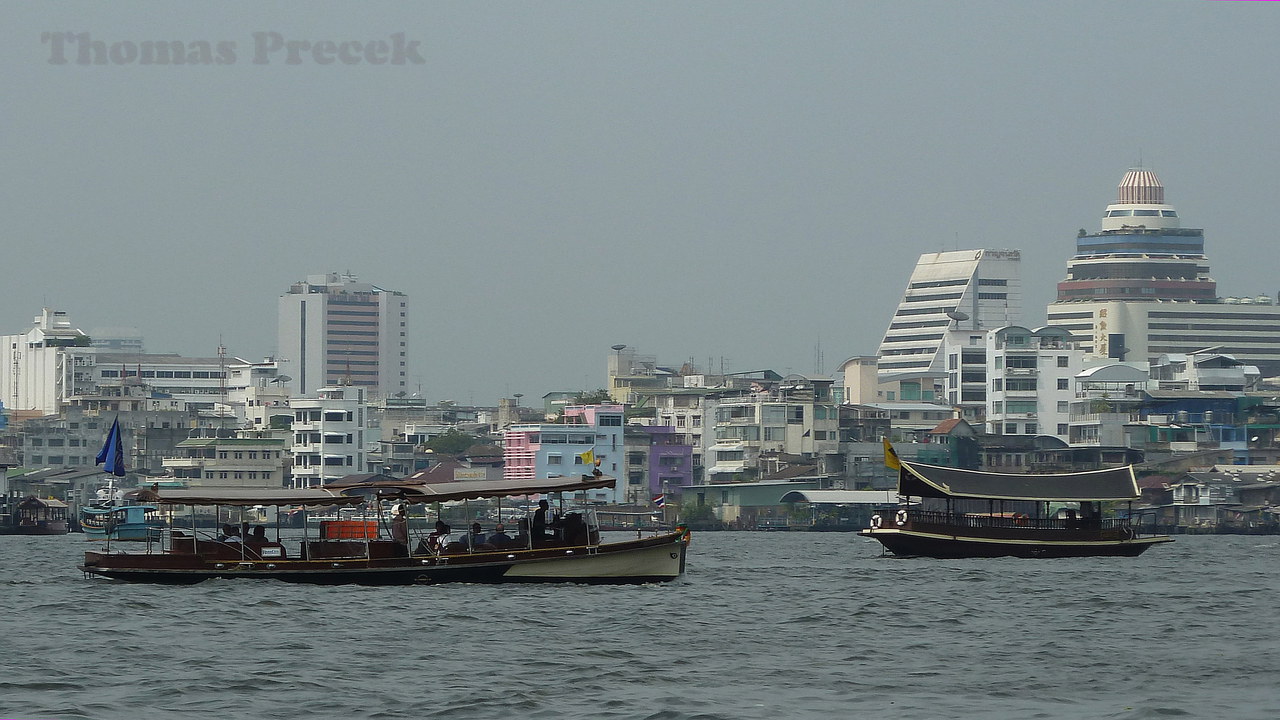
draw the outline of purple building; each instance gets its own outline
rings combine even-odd
[[[625,463],[625,489],[620,500],[625,503],[640,506],[653,506],[657,496],[665,496],[666,504],[675,504],[681,487],[693,484],[693,446],[681,442],[684,435],[671,426],[651,426],[629,425],[625,429],[626,454]]]

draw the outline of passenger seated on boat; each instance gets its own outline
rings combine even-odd
[[[565,515],[561,521],[561,532],[564,540],[567,544],[574,545],[583,545],[587,544],[587,527],[580,513],[573,512]]]
[[[419,544],[416,550],[419,553],[439,553],[449,545],[449,536],[451,532],[451,528],[441,520],[437,520],[435,524],[435,529],[423,540]]]
[[[1065,526],[1069,529],[1076,529],[1080,527],[1080,523],[1075,509],[1066,509],[1065,512],[1066,516],[1065,521]]]
[[[473,523],[468,533],[461,538],[460,542],[465,549],[477,550],[486,543],[486,537],[479,523]]]
[[[517,534],[512,543],[514,546],[526,548],[530,546],[530,519],[526,517],[518,519],[517,528]]]
[[[495,527],[495,531],[487,537],[487,542],[497,548],[505,548],[513,543],[513,539],[505,532],[505,528],[502,523],[498,523]]]
[[[256,525],[251,528],[247,541],[253,543],[267,543],[269,541],[266,535],[266,528],[262,525]]]
[[[241,542],[240,532],[239,529],[234,526],[226,523],[223,527],[223,533],[216,539],[221,542],[236,543]]]

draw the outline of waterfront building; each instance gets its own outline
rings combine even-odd
[[[315,487],[348,475],[366,472],[366,388],[354,386],[321,387],[314,396],[290,399],[290,407],[293,413],[292,432],[293,436],[289,451],[292,461],[292,487],[301,488]]]
[[[605,474],[618,478],[623,471],[625,441],[623,427],[623,406],[619,404],[565,406],[561,423],[515,423],[504,433],[503,454],[504,463],[503,478],[509,480],[527,480],[588,474],[598,467]],[[590,500],[613,503],[625,500],[625,488],[614,487],[587,491]]]
[[[407,392],[407,296],[403,293],[360,282],[351,274],[330,273],[323,275],[312,275],[294,284],[279,298],[278,355],[287,364],[288,384],[295,395],[314,394],[318,388],[345,385],[364,387],[377,396],[386,397]]]
[[[921,254],[911,275],[906,289],[880,345],[878,371],[881,382],[901,373],[944,372],[944,340],[948,332],[981,331],[1019,322],[1021,317],[1020,251],[980,249]]]
[[[681,488],[693,483],[693,447],[684,442],[685,435],[668,426],[626,425],[625,430],[625,485],[622,502],[632,505],[650,505],[656,497],[663,496],[665,502],[675,503]]]
[[[96,456],[114,419],[119,419],[126,467],[129,471],[161,472],[162,461],[199,421],[193,411],[162,406],[153,407],[147,398],[131,398],[115,404],[113,409],[104,412],[97,409],[93,403],[67,405],[59,414],[27,419],[21,423],[20,439],[23,465],[34,468],[94,468]]]
[[[1280,309],[1269,295],[1221,297],[1210,273],[1202,229],[1183,228],[1176,209],[1165,202],[1164,188],[1153,171],[1131,168],[1120,183],[1117,202],[1106,206],[1099,233],[1079,232],[1074,256],[1068,261],[1067,276],[1058,286],[1058,297],[1048,308],[1048,324],[1067,328],[1076,335],[1082,349],[1097,357],[1146,362],[1165,354],[1186,354],[1206,350],[1227,353],[1246,364],[1255,365],[1267,376],[1280,374]]]
[[[1070,330],[1050,326],[1032,330],[1021,326],[1008,326],[987,334],[986,354],[988,358],[986,374],[990,381],[985,413],[988,433],[994,435],[1048,435],[1067,442],[1069,434],[1070,405],[1074,397],[1073,380],[1083,367],[1085,354],[1076,348]]]
[[[23,333],[0,336],[0,403],[11,412],[23,413],[28,416],[55,415],[62,409],[72,396],[92,390],[94,378],[91,370],[96,350],[92,348],[89,336],[72,326],[65,311],[43,308],[30,329]]]
[[[761,387],[745,396],[720,398],[713,409],[713,444],[706,451],[704,463],[711,482],[735,482],[761,477],[760,459],[763,454],[778,453],[797,456],[811,461],[825,474],[843,465],[839,450],[840,411],[832,396],[833,379],[790,375],[771,388]]]
[[[191,487],[281,487],[285,482],[288,457],[288,431],[241,430],[237,432],[207,428],[193,432],[192,436],[178,443],[175,456],[163,459],[164,468]]]

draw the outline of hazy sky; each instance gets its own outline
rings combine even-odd
[[[813,373],[819,344],[827,374],[847,356],[874,352],[919,253],[960,248],[1021,248],[1028,324],[1040,323],[1081,227],[1093,232],[1125,169],[1139,161],[1157,171],[1186,226],[1203,227],[1214,276],[1224,294],[1274,293],[1280,288],[1275,235],[1280,10],[1269,3],[1140,1],[736,2],[16,2],[4,0],[0,28],[0,189],[3,228],[0,333],[22,332],[43,305],[67,310],[78,327],[137,325],[151,350],[211,357],[221,337],[230,353],[253,359],[274,352],[277,296],[307,274],[341,271],[411,295],[411,378],[428,398],[493,405],[503,395],[601,387],[610,346],[622,342],[673,365],[691,358],[731,369]],[[300,51],[293,65],[282,48],[255,64],[255,32],[263,39],[368,43],[404,33],[403,64],[372,65],[349,44],[345,60]],[[213,65],[142,65],[128,53],[156,40],[210,43]],[[105,42],[107,65],[81,65],[68,31]],[[54,64],[56,36],[62,38],[65,64]]]

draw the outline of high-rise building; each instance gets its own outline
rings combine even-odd
[[[907,288],[879,348],[878,373],[882,381],[906,373],[940,373],[945,371],[943,345],[948,331],[968,332],[996,328],[1020,321],[1021,311],[1020,251],[979,249],[922,254],[910,277]]]
[[[1048,323],[1071,330],[1082,349],[1092,355],[1144,363],[1165,354],[1187,354],[1206,349],[1234,356],[1238,360],[1259,367],[1265,375],[1280,374],[1280,311],[1270,295],[1243,297],[1219,297],[1204,250],[1203,229],[1182,228],[1176,210],[1164,202],[1164,189],[1154,171],[1131,168],[1121,182],[1116,203],[1106,206],[1099,233],[1079,233],[1075,253],[1068,263],[1068,277],[1059,283],[1057,300],[1048,306]]]
[[[1058,284],[1057,302],[1116,300],[1185,302],[1212,301],[1216,298],[1216,283],[1210,278],[1202,229],[1182,228],[1176,210],[1164,202],[1164,188],[1152,170],[1129,169],[1119,185],[1117,202],[1106,206],[1099,233],[1087,234],[1082,230],[1076,241],[1076,253],[1068,262],[1066,279]]]
[[[279,301],[278,353],[291,390],[298,395],[314,394],[318,388],[346,385],[362,386],[385,398],[407,390],[407,299],[404,294],[357,281],[351,274],[309,275],[305,281],[294,283]]]

